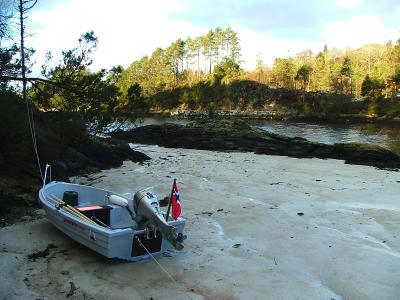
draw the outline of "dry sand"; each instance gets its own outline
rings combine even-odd
[[[79,245],[54,228],[45,218],[0,229],[1,242],[0,265],[3,274],[0,283],[0,299],[66,299],[72,281],[78,288],[70,299],[185,299],[189,296],[193,299],[400,299],[400,173],[375,169],[371,167],[346,165],[336,160],[302,159],[241,153],[226,153],[196,150],[168,149],[155,146],[135,146],[152,157],[151,161],[142,165],[128,162],[121,167],[74,179],[77,183],[87,183],[122,193],[131,193],[140,188],[151,186],[160,197],[168,195],[174,177],[178,178],[188,238],[183,252],[173,257],[162,256],[158,260],[172,275],[179,284],[175,285],[153,261],[134,263],[107,259]],[[26,254],[45,249],[50,242],[58,247],[51,250],[48,257],[31,261]]]

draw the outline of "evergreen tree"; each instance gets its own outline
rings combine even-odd
[[[293,88],[294,88],[294,79],[296,72],[295,68],[295,64],[293,63],[292,59],[288,58],[278,58],[277,60],[276,58],[272,69],[272,81],[276,87]]]
[[[298,70],[294,80],[301,82],[301,88],[304,90],[308,90],[312,71],[312,67],[309,65],[302,65]]]
[[[361,87],[361,94],[362,96],[366,96],[370,98],[375,100],[381,98],[382,96],[382,92],[385,87],[385,85],[383,81],[375,78],[370,78],[370,76],[366,75]]]

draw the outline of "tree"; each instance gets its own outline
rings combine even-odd
[[[309,86],[310,79],[312,71],[312,67],[309,65],[302,65],[298,70],[296,75],[294,79],[301,82],[301,86],[303,90],[308,90]]]
[[[107,79],[107,74],[106,70],[92,73],[88,69],[92,62],[90,55],[96,48],[98,41],[93,32],[87,32],[79,38],[77,47],[67,51],[62,51],[62,60],[53,67],[45,67],[42,74],[48,79],[34,86],[32,92],[35,99],[35,103],[40,107],[47,110],[56,110],[65,114],[74,119],[74,121],[84,123],[92,133],[99,133],[107,131],[110,124],[118,120],[118,115],[116,110],[119,104],[118,98],[120,94],[116,85]]]
[[[197,59],[197,70],[198,80],[200,80],[200,76],[201,72],[200,67],[200,57],[202,45],[202,37],[196,37],[194,40],[194,47]]]
[[[11,81],[23,82],[24,90],[26,90],[26,76],[30,71],[28,65],[33,50],[25,48],[25,29],[24,22],[27,17],[27,13],[36,3],[36,1],[26,1],[18,0],[18,7],[13,7],[13,1],[4,0],[0,4],[0,77],[1,81],[0,84],[0,90],[13,89],[17,86],[16,84],[10,85]],[[9,25],[14,23],[13,16],[14,18],[13,8],[17,9],[18,15],[18,22],[20,34],[19,46],[11,40],[11,26]]]
[[[264,83],[264,77],[263,79],[264,71],[264,64],[261,58],[260,59],[260,55],[258,55],[257,58],[256,63],[256,67],[255,71],[257,75],[257,81],[263,83]]]
[[[213,75],[213,82],[214,84],[218,84],[222,83],[227,84],[238,78],[240,75],[242,70],[241,70],[239,65],[234,61],[230,58],[226,58],[225,60],[220,63],[214,68]]]
[[[361,87],[361,94],[362,96],[366,96],[372,100],[376,100],[382,98],[382,92],[385,87],[385,85],[383,81],[375,78],[372,78],[368,75],[366,75]]]
[[[1,42],[5,39],[10,37],[10,19],[11,19],[13,15],[12,6],[12,1],[8,0],[2,0],[0,3],[0,47],[2,44]]]
[[[336,92],[338,92],[344,94],[348,94],[353,95],[352,82],[353,68],[352,63],[349,57],[347,56],[346,56],[343,61],[343,62],[341,66],[337,64],[336,65],[339,69],[337,75],[334,75],[332,81],[332,85]]]
[[[352,80],[353,70],[351,61],[349,57],[345,57],[341,70],[341,73],[340,71],[343,87],[343,91],[346,93],[348,93],[349,86],[350,88],[350,92],[351,96],[353,93],[352,84]]]
[[[178,39],[169,46],[166,51],[166,56],[172,72],[174,74],[175,82],[178,83],[178,76],[183,70],[184,61],[185,53],[185,43],[182,39]]]
[[[128,109],[135,112],[136,111],[142,112],[144,111],[148,111],[149,107],[148,103],[145,101],[142,95],[142,89],[140,85],[141,84],[135,83],[128,89],[127,95],[128,103],[126,107],[123,108],[125,109],[129,108]]]
[[[400,97],[400,67],[398,67],[395,71],[393,75],[391,76],[387,82],[387,88],[390,96],[393,101],[396,97]]]
[[[345,57],[341,70],[341,75],[349,77],[351,77],[353,73],[351,60],[350,59],[349,57]]]
[[[21,68],[21,63],[17,56],[19,50],[18,46],[14,44],[10,47],[6,48],[0,47],[0,78],[2,79],[0,82],[0,92],[9,89],[13,89],[9,85],[9,81],[5,78],[15,78],[19,76]]]
[[[234,61],[239,64],[241,55],[240,52],[241,52],[240,41],[237,33],[230,27],[228,27],[225,31],[224,33],[225,37],[227,56],[229,57]]]
[[[26,17],[27,12],[35,6],[37,2],[37,0],[19,0],[18,12],[19,12],[20,38],[20,42],[21,64],[21,70],[23,89],[23,99],[25,103],[26,99],[27,101],[26,96],[27,79],[26,76],[27,71],[26,64],[25,39],[25,28],[24,21],[26,20],[27,16]]]
[[[273,77],[273,81],[274,85],[278,87],[293,88],[294,86],[294,79],[296,71],[295,70],[295,64],[294,64],[292,59],[290,58],[277,58],[274,63],[272,71]]]
[[[213,53],[215,56],[215,64],[217,64],[220,62],[222,54],[223,43],[224,39],[224,35],[223,30],[219,27],[217,27],[214,31],[214,37],[212,46],[213,52]]]
[[[117,84],[121,77],[122,74],[124,70],[124,68],[120,65],[116,66],[115,66],[110,69],[107,75],[107,81],[111,84]]]
[[[211,73],[213,54],[212,48],[213,42],[213,34],[214,36],[213,30],[210,30],[205,37],[204,35],[201,40],[202,44],[202,49],[203,49],[202,53],[205,58],[205,70],[207,73],[207,68],[209,74]],[[207,66],[208,64],[208,68]]]
[[[328,52],[326,44],[322,52],[319,52],[315,58],[313,68],[313,72],[312,72],[310,80],[312,85],[312,89],[319,90],[329,90],[330,86],[330,75],[331,69],[330,71],[329,57]]]

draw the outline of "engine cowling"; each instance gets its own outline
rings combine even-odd
[[[134,196],[134,209],[136,216],[136,218],[139,224],[150,224],[160,230],[163,237],[167,240],[173,245],[175,249],[180,250],[184,248],[184,244],[180,241],[180,237],[175,227],[168,224],[165,220],[162,213],[157,197],[153,194],[149,192],[145,191],[137,191]]]

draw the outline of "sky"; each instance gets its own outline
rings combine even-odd
[[[145,55],[149,55],[158,47],[166,47],[178,38],[185,39],[189,36],[193,37],[206,34],[209,30],[218,26],[224,28],[231,26],[238,34],[241,42],[243,67],[248,70],[253,69],[258,58],[270,66],[275,58],[292,56],[304,50],[311,49],[315,54],[322,50],[325,44],[330,48],[335,47],[341,49],[356,48],[368,43],[384,43],[390,40],[394,42],[400,38],[400,0],[247,0],[205,0],[199,1],[185,0],[39,0],[37,5],[30,11],[28,22],[28,32],[33,35],[26,42],[36,50],[35,58],[37,67],[43,64],[46,51],[52,51],[56,59],[60,52],[75,47],[80,34],[93,30],[99,41],[97,50],[93,55],[92,70],[107,69],[117,65],[128,66],[134,61]]]

